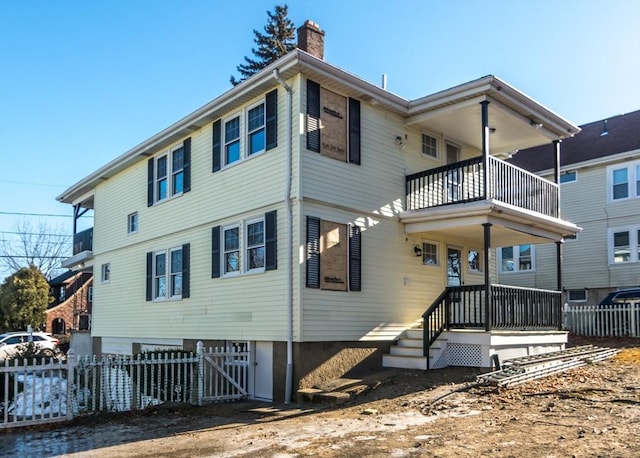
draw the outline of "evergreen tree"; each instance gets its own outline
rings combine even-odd
[[[0,331],[25,330],[29,324],[36,330],[46,321],[46,309],[53,299],[49,292],[49,284],[38,268],[32,265],[21,269],[5,279],[0,288]]]
[[[258,45],[257,49],[252,47],[252,52],[256,59],[244,56],[245,63],[238,65],[236,70],[240,73],[241,77],[238,81],[232,74],[230,81],[234,86],[247,79],[290,51],[297,47],[294,40],[295,34],[295,25],[288,17],[288,5],[276,5],[273,13],[266,11],[269,18],[267,24],[264,28],[265,34],[254,29],[254,42]]]

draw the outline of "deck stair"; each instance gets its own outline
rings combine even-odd
[[[480,375],[476,378],[480,382],[504,387],[508,387],[578,367],[609,358],[617,354],[620,350],[590,345],[584,345],[563,350],[505,360],[499,370]]]
[[[427,364],[427,358],[424,354],[423,345],[423,336],[424,330],[417,326],[406,330],[390,349],[390,353],[383,355],[383,367],[426,370],[434,364]],[[439,357],[443,350],[445,343],[444,339],[439,339],[429,348],[429,357],[431,362],[436,361]]]

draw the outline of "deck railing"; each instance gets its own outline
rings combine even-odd
[[[558,185],[527,171],[492,156],[488,156],[488,173],[485,173],[484,157],[481,156],[406,176],[406,210],[415,210],[489,199],[495,199],[517,207],[555,217],[559,215],[558,194]],[[487,178],[486,187],[484,182]]]
[[[86,251],[92,251],[93,233],[93,228],[90,228],[77,233],[73,236],[73,255]]]
[[[486,285],[472,285],[446,288],[443,292],[432,304],[423,315],[424,355],[428,357],[429,348],[445,330],[454,329],[516,330],[562,329],[562,319],[561,291],[555,291],[494,284],[489,286],[489,307],[486,306]]]

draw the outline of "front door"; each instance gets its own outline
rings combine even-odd
[[[458,248],[447,246],[447,286],[452,287],[461,286],[463,285],[462,272],[462,251]]]

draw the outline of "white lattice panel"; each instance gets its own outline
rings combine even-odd
[[[448,364],[451,366],[461,366],[478,367],[482,366],[482,345],[473,344],[448,343]]]

